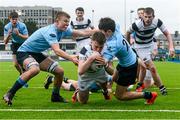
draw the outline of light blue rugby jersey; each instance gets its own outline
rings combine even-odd
[[[136,55],[132,49],[129,44],[123,37],[120,31],[120,29],[119,25],[116,25],[116,29],[114,33],[111,37],[107,39],[106,43],[106,47],[103,53],[104,58],[108,61],[112,61],[113,58],[116,57],[118,58],[119,64],[123,67],[127,67],[134,64],[135,63],[137,58]]]
[[[11,28],[12,30],[12,41],[16,43],[22,44],[25,40],[18,36],[17,36],[13,30],[15,28],[17,28],[18,29],[20,34],[24,35],[28,35],[28,31],[26,25],[23,23],[19,21],[18,21],[15,27],[12,27],[12,23],[10,21],[6,26],[5,24],[4,31],[4,36],[7,36],[8,34],[8,32]]]
[[[56,24],[52,24],[50,25],[49,25],[45,27],[41,28],[35,32],[22,44],[18,50],[18,51],[25,52],[32,52],[39,53],[44,51],[51,47],[52,44],[57,43],[65,36],[71,36],[72,34],[72,30],[69,26],[66,31],[59,31],[55,25]]]

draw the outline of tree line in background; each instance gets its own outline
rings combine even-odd
[[[30,35],[35,31],[38,29],[37,24],[35,22],[24,20],[25,25],[26,24],[28,31],[29,35]],[[9,24],[9,19],[5,19],[4,21],[0,21],[0,36],[3,36],[4,34],[4,27],[8,22]]]

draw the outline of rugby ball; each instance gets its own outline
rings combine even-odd
[[[91,70],[96,72],[97,71],[101,70],[104,66],[99,63],[96,61],[95,61],[91,64],[90,68]]]

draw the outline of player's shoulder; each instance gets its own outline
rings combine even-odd
[[[154,18],[152,22],[152,25],[154,25],[158,27],[160,27],[163,23],[161,19],[155,18]]]
[[[143,22],[143,20],[142,19],[138,19],[134,21],[135,24],[139,24]]]
[[[47,26],[46,26],[39,29],[39,31],[43,32],[47,32],[47,34],[50,33],[56,33],[56,29],[54,25],[52,24]]]
[[[91,21],[91,19],[89,18],[84,18],[84,21]]]
[[[17,28],[22,29],[26,29],[26,24],[20,21],[18,21],[17,26]]]
[[[21,25],[25,25],[26,24],[20,21],[18,21],[17,24]]]
[[[3,27],[7,29],[11,27],[12,25],[10,21],[9,23],[8,23]]]
[[[84,18],[82,22],[82,23],[87,24],[89,25],[91,22],[92,21],[88,18]]]
[[[144,26],[143,25],[143,20],[142,19],[139,19],[135,20],[136,21],[132,24],[135,25],[138,27]]]
[[[51,39],[55,38],[56,40],[57,36],[57,33],[55,29],[53,29],[51,25],[50,25],[43,27],[38,29],[38,30],[33,33],[34,35],[38,36],[42,36],[46,39],[50,39],[51,37]]]

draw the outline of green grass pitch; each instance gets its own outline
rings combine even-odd
[[[88,104],[84,105],[77,103],[71,103],[71,97],[73,92],[61,90],[61,95],[69,100],[70,102],[65,104],[63,103],[51,103],[50,99],[52,88],[45,90],[43,87],[43,83],[48,73],[42,72],[28,82],[29,86],[28,88],[23,88],[17,92],[16,96],[13,100],[13,106],[7,106],[1,98],[0,103],[0,119],[180,119],[180,63],[160,62],[155,62],[156,66],[164,84],[168,90],[168,95],[166,96],[158,95],[157,99],[153,105],[144,105],[144,99],[135,100],[129,101],[118,101],[113,95],[111,101],[105,101],[101,93],[95,93],[91,94],[89,99]],[[11,62],[0,62],[0,97],[2,97],[12,85],[18,77],[18,73],[13,66]],[[70,62],[60,62],[60,65],[64,68],[65,76],[73,79],[77,79],[77,67]],[[159,94],[159,91],[155,86],[149,91],[157,91]],[[113,87],[115,90],[115,85]]]

